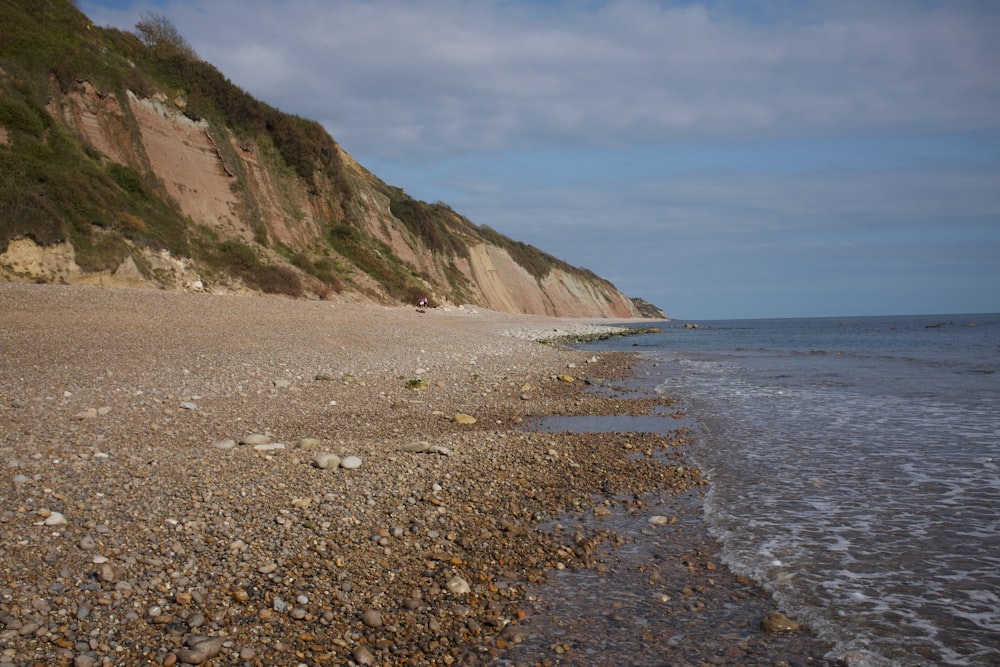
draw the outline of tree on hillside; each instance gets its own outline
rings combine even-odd
[[[167,17],[155,12],[145,12],[135,26],[138,37],[160,57],[167,57],[175,55],[181,55],[198,61],[196,52]]]

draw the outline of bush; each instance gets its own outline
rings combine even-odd
[[[265,293],[286,295],[295,298],[303,296],[303,287],[299,275],[292,269],[286,266],[267,265],[260,268],[253,276],[253,280],[258,288]]]

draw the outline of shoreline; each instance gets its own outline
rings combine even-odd
[[[719,545],[709,534],[702,503],[709,484],[693,464],[692,450],[700,444],[679,398],[648,402],[657,395],[639,380],[645,362],[636,353],[622,352],[630,369],[617,380],[597,389],[633,405],[581,419],[581,430],[562,434],[601,448],[622,440],[630,456],[655,460],[661,466],[682,466],[695,473],[688,483],[665,489],[644,488],[644,492],[615,493],[605,488],[596,502],[539,527],[569,541],[578,541],[580,533],[605,533],[607,538],[579,570],[554,571],[544,583],[527,591],[533,611],[517,633],[523,642],[499,653],[501,660],[488,663],[518,667],[539,666],[632,665],[636,667],[671,665],[734,665],[760,667],[778,665],[841,665],[824,657],[833,648],[808,629],[783,616],[772,597],[756,582],[731,572],[719,559]],[[642,431],[658,419],[669,423],[667,417],[678,421],[673,431],[652,433]],[[781,630],[783,622],[797,627]],[[673,412],[665,415],[663,407],[668,405]]]
[[[96,288],[1,284],[3,365],[0,369],[0,460],[5,465],[0,512],[0,666],[45,662],[83,667],[117,664],[410,664],[443,665],[498,661],[542,615],[528,598],[557,572],[598,571],[614,558],[616,534],[597,525],[564,535],[534,528],[599,506],[616,512],[618,495],[695,489],[701,481],[693,471],[632,453],[683,447],[667,437],[545,433],[522,430],[523,420],[548,415],[641,414],[673,404],[663,397],[621,399],[587,392],[583,380],[625,383],[636,359],[629,353],[592,354],[533,342],[544,332],[580,332],[596,323],[468,310],[439,312],[254,297],[228,297]],[[319,452],[361,458],[357,469],[318,469]],[[534,656],[525,664],[572,664],[573,650]],[[265,433],[272,450],[229,443]]]

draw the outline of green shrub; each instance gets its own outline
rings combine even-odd
[[[23,133],[36,138],[40,138],[43,132],[52,122],[47,113],[25,98],[0,98],[0,125],[4,126],[10,131]]]
[[[107,169],[110,176],[118,186],[131,195],[135,195],[146,197],[150,194],[146,185],[141,176],[131,168],[117,163],[113,162],[109,164]]]

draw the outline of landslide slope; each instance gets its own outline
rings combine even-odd
[[[387,184],[358,164],[317,122],[287,114],[249,96],[191,50],[182,39],[97,27],[65,0],[0,0],[0,279],[224,291],[248,290],[293,296],[408,304],[425,294],[436,304],[474,304],[501,311],[577,317],[634,317],[663,314],[623,295],[610,282],[461,216],[444,203],[424,203]]]

